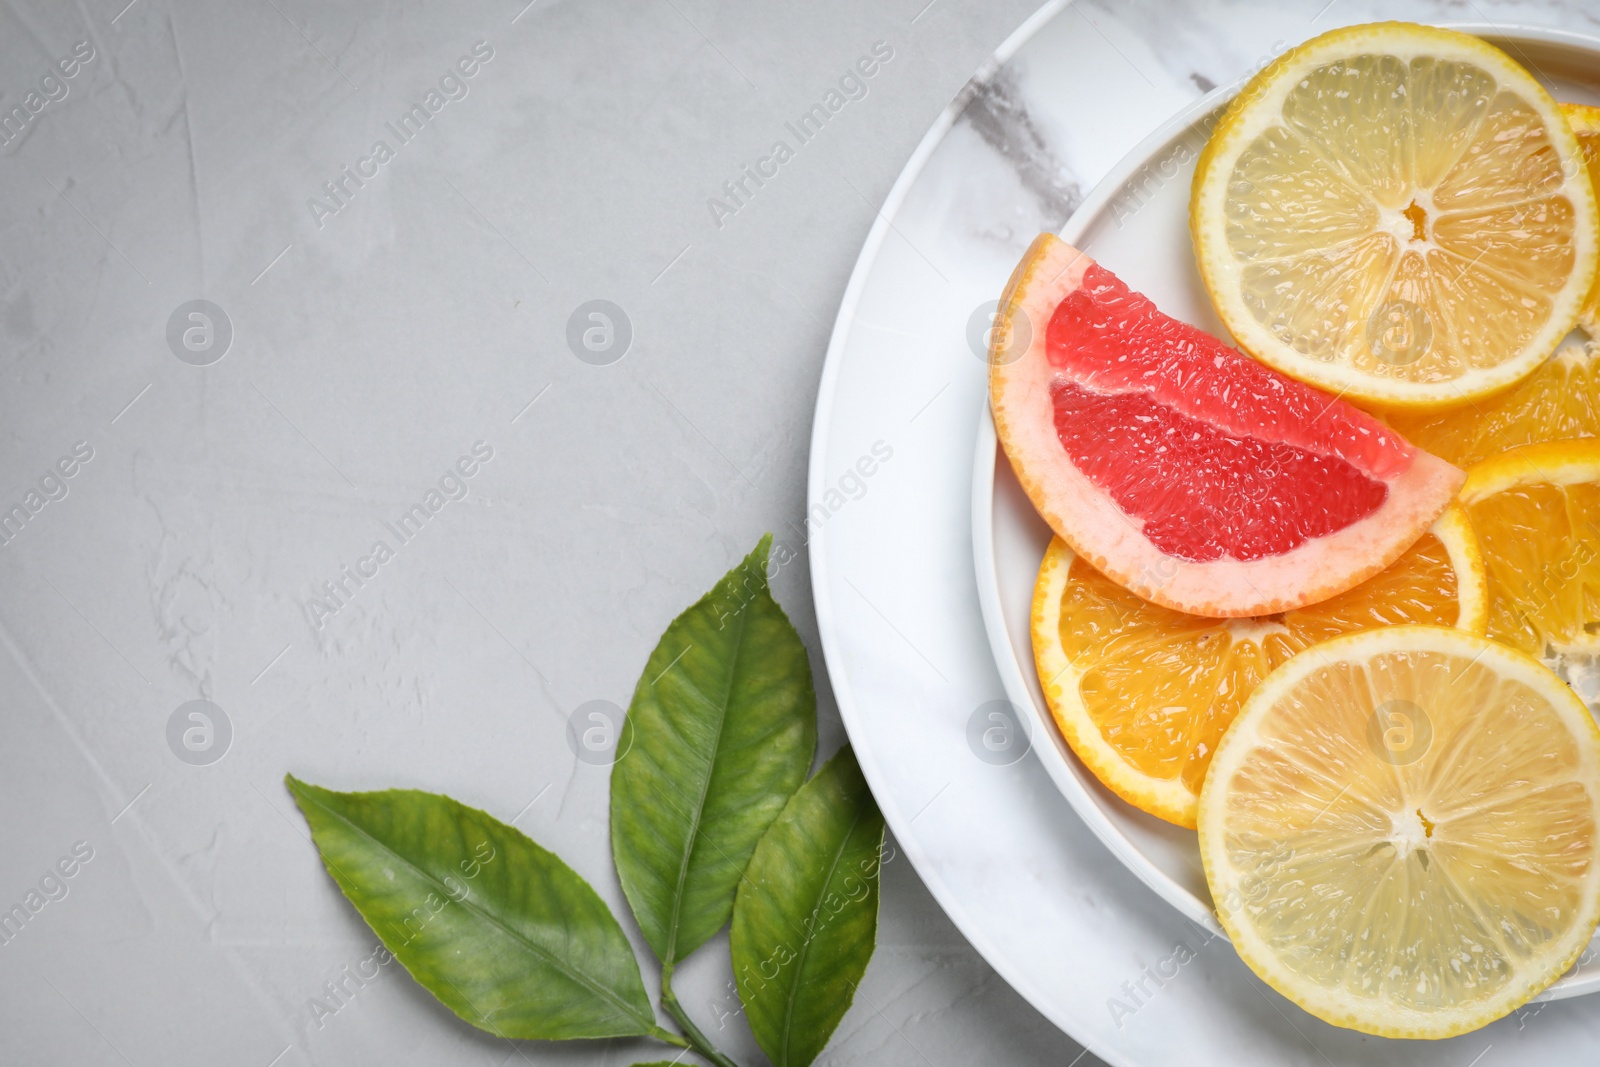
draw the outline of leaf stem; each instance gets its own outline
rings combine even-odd
[[[694,1050],[693,1044],[682,1037],[656,1025],[647,1035],[658,1040],[680,1048]]]
[[[687,1034],[689,1042],[677,1041],[671,1043],[688,1047],[718,1067],[739,1067],[736,1063],[720,1052],[698,1028],[690,1018],[676,997],[671,987],[672,964],[665,964],[663,968],[661,980],[661,995],[662,1005]]]

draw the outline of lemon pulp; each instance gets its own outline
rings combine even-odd
[[[1352,635],[1308,649],[1260,685],[1223,741],[1202,795],[1199,818],[1202,854],[1218,913],[1244,960],[1279,991],[1328,1021],[1387,1037],[1441,1037],[1475,1028],[1515,1008],[1560,976],[1587,943],[1600,916],[1600,734],[1585,707],[1555,675],[1527,656],[1459,630],[1406,626]]]
[[[1388,406],[1442,406],[1499,389],[1532,370],[1571,328],[1596,270],[1595,201],[1569,125],[1536,81],[1496,48],[1463,34],[1398,22],[1336,30],[1287,53],[1250,83],[1216,128],[1197,169],[1190,216],[1203,278],[1227,326],[1250,353],[1294,377]]]

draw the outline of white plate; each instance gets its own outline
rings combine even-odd
[[[1593,1055],[1596,1030],[1582,1000],[1543,1004],[1468,1037],[1433,1043],[1386,1042],[1326,1026],[1257,982],[1226,944],[1142,885],[1086,826],[1046,769],[1053,742],[1036,728],[1038,758],[1001,766],[978,758],[967,739],[992,700],[1028,703],[1003,683],[986,635],[973,568],[971,467],[984,391],[984,365],[963,341],[971,312],[996,295],[1028,239],[1064,220],[1051,209],[1096,183],[1141,140],[1196,96],[1190,70],[1244,70],[1281,40],[1293,42],[1333,23],[1339,7],[1308,29],[1317,4],[1295,12],[1264,0],[1235,0],[1226,28],[1174,0],[1137,0],[1123,17],[1051,3],[1014,35],[926,136],[883,205],[844,296],[822,380],[810,462],[810,563],[823,649],[843,720],[900,849],[976,949],[1041,1012],[1111,1064],[1237,1067],[1384,1063],[1463,1067],[1493,1045],[1480,1067],[1538,1057],[1556,1063]],[[1577,8],[1526,0],[1520,18],[1568,24]],[[1416,0],[1391,6],[1384,14],[1438,21],[1449,8]],[[893,456],[853,470],[879,441]]]
[[[1223,937],[1202,872],[1196,834],[1144,813],[1110,792],[1084,767],[1054,727],[1034,670],[1029,617],[1035,577],[1051,533],[1037,516],[998,448],[988,407],[983,408],[973,474],[974,553],[986,628],[1009,696],[1025,711],[1042,742],[1036,749],[1056,784],[1093,831],[1131,871],[1186,917]],[[1227,338],[1198,274],[1188,224],[1189,191],[1198,156],[1218,111],[1243,84],[1242,80],[1189,105],[1145,139],[1100,182],[1061,231],[1062,239],[1083,251],[1176,318]],[[1579,99],[1600,89],[1600,40],[1538,30],[1455,24],[1458,28],[1487,38],[1548,78],[1558,99]],[[1579,963],[1542,995],[1546,1000],[1600,991],[1600,937],[1599,933]]]

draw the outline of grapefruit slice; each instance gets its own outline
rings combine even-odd
[[[1032,504],[1060,538],[1095,569],[1146,600],[1194,615],[1241,618],[1295,609],[1342,593],[1392,564],[1439,517],[1464,480],[1464,474],[1348,404],[1257,363],[1202,331],[1171,318],[1085,255],[1049,233],[1036,238],[1006,286],[990,350],[990,401],[999,438]]]

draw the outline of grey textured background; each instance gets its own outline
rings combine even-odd
[[[660,1047],[627,1042],[509,1047],[458,1022],[403,975],[378,980],[320,1027],[305,1006],[324,981],[369,954],[372,938],[323,873],[280,782],[285,770],[340,788],[407,786],[447,791],[518,825],[571,862],[623,913],[606,843],[606,770],[576,763],[563,738],[567,714],[592,698],[624,703],[659,630],[768,530],[800,547],[809,425],[832,316],[876,207],[939,110],[1034,6],[1033,0],[762,3],[693,0],[383,3],[8,0],[0,8],[0,111],[10,111],[81,40],[95,56],[0,154],[0,507],[10,508],[79,440],[95,455],[0,553],[0,811],[0,905],[10,907],[78,840],[95,856],[0,954],[0,1060],[30,1064],[632,1063]],[[1068,1064],[1081,1050],[1030,1009],[968,948],[903,861],[885,866],[879,952],[825,1062]],[[451,503],[335,616],[312,626],[305,605],[479,439],[496,450],[461,502]],[[720,227],[707,203],[879,40],[895,56],[817,137]],[[307,203],[479,39],[494,58],[336,214],[318,220]],[[726,993],[725,940],[688,963],[679,987],[690,1010],[741,1060],[760,1060]],[[573,308],[599,297],[623,307],[635,334],[626,358],[608,367],[581,363],[563,340]],[[199,297],[223,307],[235,331],[227,356],[203,369],[178,361],[165,340],[172,310]],[[166,746],[168,717],[196,697],[216,702],[232,722],[231,749],[209,767],[182,765]],[[774,584],[814,654],[825,755],[845,740],[823,674],[803,555]]]

